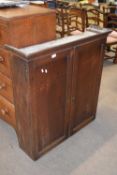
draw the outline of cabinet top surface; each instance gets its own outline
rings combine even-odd
[[[28,5],[26,7],[20,8],[22,7],[6,8],[0,9],[0,19],[4,19],[3,18],[7,20],[11,19],[12,18],[18,18],[27,16],[36,15],[44,15],[50,13],[55,13],[55,11],[47,8],[43,8],[38,6]]]
[[[69,36],[61,39],[55,40],[40,44],[37,44],[32,46],[21,48],[20,49],[7,45],[5,45],[7,49],[8,49],[21,55],[27,59],[25,60],[30,60],[29,56],[30,57],[38,53],[46,50],[46,51],[50,49],[59,47],[59,46],[63,47],[65,45],[75,42],[80,42],[80,43],[85,39],[89,40],[89,38],[95,37],[104,36],[106,39],[107,34],[111,32],[109,31],[111,30],[105,29],[104,28],[102,32],[99,32],[87,31],[79,35],[75,36]]]
[[[71,42],[81,41],[82,39],[86,39],[86,38],[88,39],[94,36],[98,36],[96,35],[100,36],[98,35],[103,34],[109,31],[108,29],[104,29],[103,32],[99,33],[94,32],[90,31],[87,31],[76,36],[71,36],[65,37],[60,39],[47,42],[44,43],[31,46],[22,48],[20,48],[20,51],[26,56],[28,56],[38,52],[42,52],[41,51],[49,49],[53,47],[57,47],[62,45],[69,44]]]

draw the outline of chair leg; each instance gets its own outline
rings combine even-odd
[[[113,61],[114,64],[117,64],[117,49],[116,47],[115,55],[115,59]]]

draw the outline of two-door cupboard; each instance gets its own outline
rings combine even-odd
[[[12,51],[13,55],[11,64],[12,68],[13,83],[15,107],[16,108],[17,132],[20,146],[32,159],[36,159],[63,140],[71,135],[79,129],[95,118],[100,84],[104,52],[104,46],[106,39],[106,37],[109,31],[104,30],[101,33],[87,32],[78,36],[73,36],[39,45],[35,45],[30,47],[19,49],[9,46],[6,47]]]

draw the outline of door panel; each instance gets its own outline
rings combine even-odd
[[[72,59],[71,54],[71,50],[64,50],[66,51],[61,51],[55,54],[54,54],[56,58],[55,59],[51,59],[51,58],[53,54],[48,55],[41,58],[40,59],[42,63],[38,62],[31,65],[34,72],[35,73],[31,76],[31,80],[32,104],[36,104],[32,106],[34,112],[32,115],[34,119],[33,120],[35,126],[34,127],[38,131],[36,136],[35,141],[37,141],[40,149],[39,150],[47,149],[53,145],[56,144],[66,138],[67,134],[68,125],[67,124],[69,116],[70,89],[71,77],[71,70],[72,66],[71,65]],[[36,82],[34,76],[36,76]],[[31,74],[31,70],[30,69],[30,74]],[[42,60],[44,60],[44,64],[43,62]],[[32,66],[34,65],[35,67]]]
[[[100,55],[101,43],[100,41],[97,41],[83,45],[79,47],[76,47],[75,51],[75,55],[73,69],[73,76],[74,78],[72,84],[72,99],[71,118],[71,132],[74,132],[79,129],[89,121],[95,117],[96,108],[98,95],[99,87],[99,81],[101,74],[101,70],[99,64],[102,64],[102,60],[101,62],[102,56],[102,52]],[[90,51],[91,49],[91,53]]]

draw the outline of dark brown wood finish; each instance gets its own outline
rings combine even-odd
[[[69,109],[65,106],[69,106],[69,99],[67,99],[70,95],[69,88],[70,84],[69,80],[71,76],[70,75],[72,67],[71,66],[71,49],[61,50],[57,53],[57,58],[52,61],[51,57],[52,53],[39,57],[43,60],[41,64],[39,60],[36,60],[28,64],[16,58],[16,62],[12,62],[13,77],[13,81],[15,81],[14,86],[15,104],[17,104],[17,98],[19,105],[16,105],[16,111],[20,111],[17,114],[17,127],[20,146],[34,159],[38,158],[42,154],[47,150],[56,145],[67,137],[67,125],[68,121],[67,117],[69,114]],[[23,91],[18,92],[22,85]],[[34,127],[36,132],[35,134],[33,131]],[[27,145],[29,145],[29,150],[27,149]],[[18,72],[17,75],[13,72]],[[36,78],[34,77],[38,77],[38,81]],[[24,98],[19,98],[19,96]],[[22,111],[22,106],[24,108]],[[26,128],[31,128],[29,129]]]
[[[51,54],[43,57],[43,58],[46,62],[40,64],[39,60],[33,62],[32,66],[30,63],[30,77],[31,85],[30,90],[32,93],[31,99],[32,105],[32,109],[33,113],[32,115],[35,119],[35,126],[39,132],[37,134],[37,141],[39,146],[41,150],[46,149],[47,149],[48,145],[52,144],[56,144],[56,142],[63,140],[67,135],[67,117],[69,113],[68,112],[67,103],[68,105],[67,98],[70,96],[69,91],[69,78],[70,80],[69,74],[71,67],[70,65],[72,57],[71,56],[71,50],[67,49],[68,50],[62,50],[56,53],[57,55],[56,59],[52,61],[49,59],[48,61],[49,56],[51,58]],[[35,76],[38,76],[39,80],[38,82],[35,78]],[[34,74],[31,73],[34,71]],[[39,114],[38,116],[37,118],[37,114]]]
[[[35,46],[38,48],[34,50],[34,47],[28,49],[29,53],[26,52],[26,50],[18,49],[11,47],[7,47],[13,52],[12,63],[12,69],[14,96],[16,110],[17,128],[17,132],[20,146],[31,158],[35,160],[47,151],[75,132],[90,121],[95,118],[98,95],[101,76],[102,67],[104,52],[104,46],[108,32],[108,31],[101,34],[95,33],[91,36],[87,35],[93,32],[86,33],[78,40],[78,36],[70,38],[77,38],[75,41],[67,41],[61,39],[62,43],[55,47],[55,46],[50,43],[44,45],[41,50],[39,51],[40,46]],[[44,46],[49,47],[47,50]],[[33,50],[32,54],[29,50]],[[55,43],[59,41],[55,41]]]
[[[70,132],[71,134],[78,130],[79,129],[84,125],[91,120],[95,118],[97,99],[99,88],[98,84],[101,75],[100,73],[100,69],[102,62],[102,58],[103,52],[104,54],[102,40],[98,39],[100,40],[91,41],[84,44],[76,47],[75,58],[73,64],[73,72],[72,91],[72,95],[71,104],[72,102],[71,109],[71,115]]]
[[[6,44],[10,44],[14,46],[19,48],[43,42],[48,41],[55,39],[56,35],[55,25],[56,21],[56,16],[54,11],[46,8],[43,8],[29,5],[23,8],[10,8],[0,9],[0,100],[2,100],[0,104],[0,118],[4,119],[6,122],[12,125],[16,128],[15,110],[13,96],[12,80],[10,64],[10,60],[11,56],[9,51],[5,50],[3,45]],[[5,112],[5,115],[3,111],[9,108],[10,113],[9,117]],[[20,90],[22,87],[22,85],[20,85]],[[3,104],[4,101],[4,106]]]

